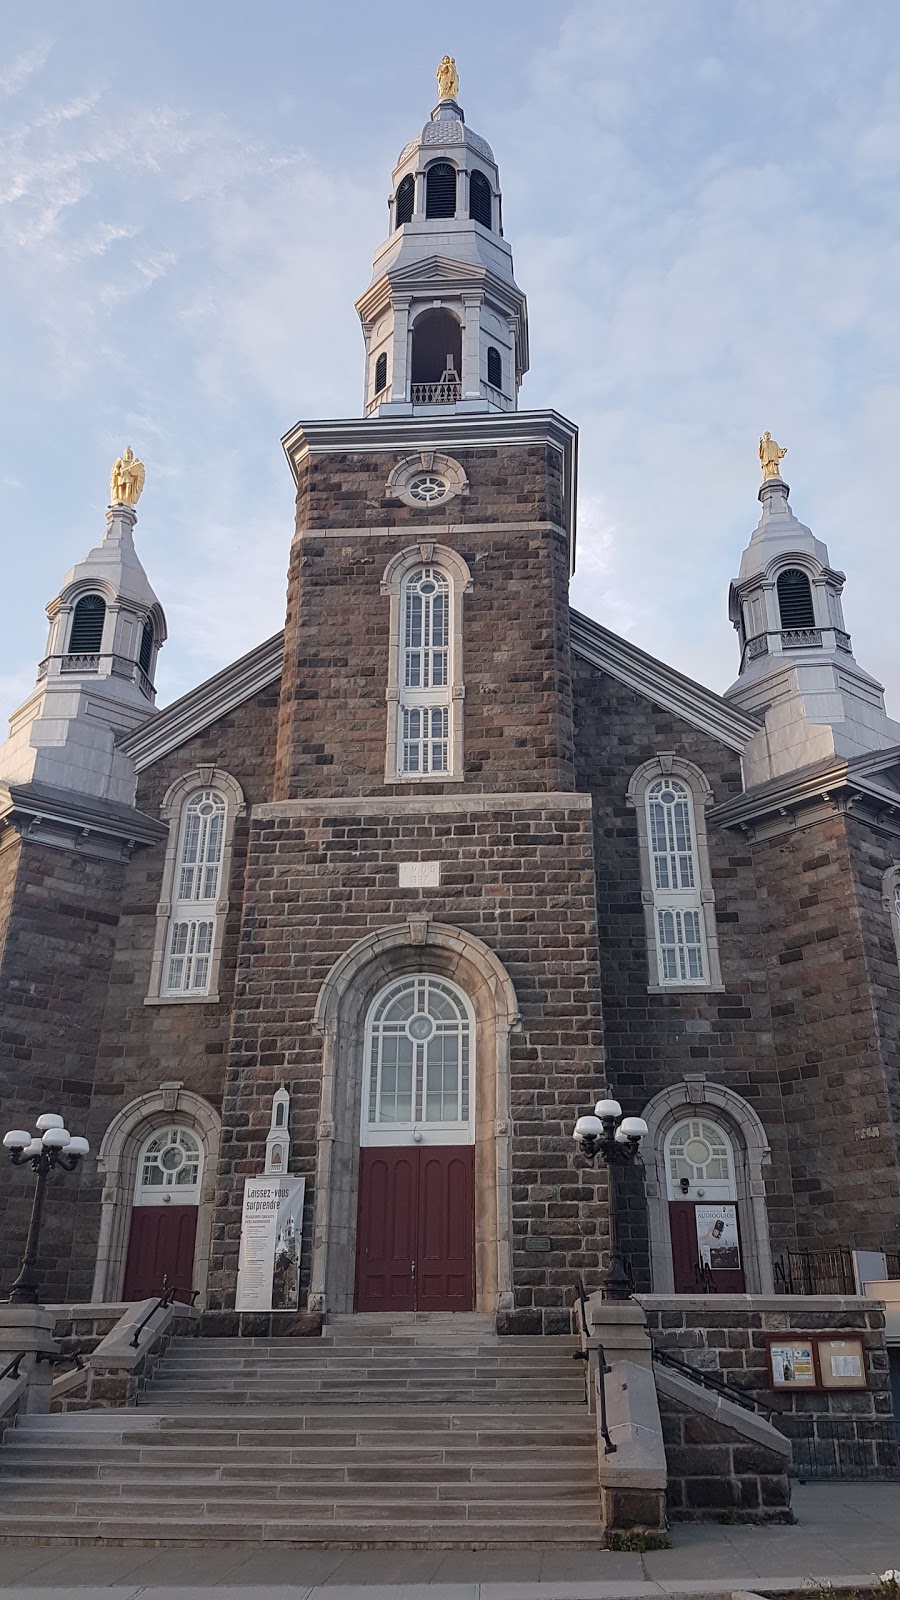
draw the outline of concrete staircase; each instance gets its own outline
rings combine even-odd
[[[501,1548],[539,1546],[592,1547],[600,1543],[596,1432],[585,1405],[581,1364],[572,1360],[575,1342],[566,1338],[497,1338],[487,1317],[411,1314],[403,1318],[351,1317],[329,1325],[322,1340],[181,1340],[173,1344],[139,1410],[112,1410],[21,1418],[0,1451],[0,1540],[197,1544],[278,1541],[305,1547]]]

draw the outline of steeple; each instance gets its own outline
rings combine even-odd
[[[10,737],[0,748],[0,782],[8,784],[36,783],[130,805],[134,799],[134,768],[116,746],[117,736],[134,729],[154,712],[154,675],[158,652],[166,637],[165,616],[134,548],[135,506],[143,488],[144,469],[128,449],[116,461],[111,474],[111,503],[106,514],[106,529],[96,546],[66,574],[60,591],[46,607],[51,626],[46,654],[39,666],[36,688],[10,721]]]
[[[403,149],[393,174],[389,237],[376,253],[371,284],[357,304],[366,346],[365,416],[470,413],[515,410],[521,379],[528,368],[527,303],[513,276],[512,251],[503,237],[499,173],[489,144],[468,128],[457,98],[459,84],[453,58],[445,56],[437,70],[439,101],[420,134]]]
[[[857,664],[841,610],[845,575],[831,566],[826,545],[795,517],[789,502],[789,487],[779,472],[785,452],[767,432],[760,441],[759,455],[764,475],[758,494],[763,512],[743,554],[738,578],[731,585],[728,611],[741,643],[739,678],[725,694],[743,709],[765,717],[765,731],[752,740],[743,760],[747,788],[826,758],[850,758],[900,743],[900,726],[885,714],[883,687]]]

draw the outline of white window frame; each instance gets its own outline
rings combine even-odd
[[[708,780],[699,768],[669,752],[662,752],[636,770],[628,786],[627,802],[636,812],[648,961],[648,993],[719,992],[723,990],[705,814],[714,799]],[[674,780],[686,790],[692,837],[693,884],[659,885],[657,878],[650,819],[651,790],[662,780]],[[702,976],[694,978],[680,972],[673,977],[666,974],[660,937],[660,916],[671,915],[678,921],[686,912],[699,918],[699,942],[704,968]]]
[[[392,784],[461,781],[464,776],[463,704],[465,693],[463,674],[463,596],[471,590],[472,582],[468,567],[456,551],[430,542],[423,542],[400,553],[389,562],[382,579],[381,591],[389,597],[389,672],[386,692],[387,726],[385,781]],[[440,574],[448,586],[448,614],[446,683],[434,687],[407,685],[406,609],[409,581],[420,568],[429,568]],[[405,715],[411,711],[438,712],[446,718],[447,766],[441,770],[404,771]]]
[[[473,1009],[466,993],[451,980],[436,972],[417,972],[396,977],[379,989],[368,1010],[365,1029],[365,1062],[361,1101],[360,1143],[365,1146],[456,1145],[473,1143],[475,1136],[476,1055],[476,1024]],[[394,993],[409,984],[415,984],[420,994],[427,985],[434,984],[451,998],[459,1012],[459,1037],[466,1036],[468,1062],[467,1117],[454,1120],[429,1120],[425,1114],[405,1120],[370,1120],[370,1104],[373,1088],[373,1069],[376,1076],[375,1094],[381,1069],[384,1035],[376,1036],[378,1014]],[[414,1096],[423,1085],[429,1045],[413,1043]]]
[[[144,1004],[207,1004],[219,1001],[218,985],[225,923],[228,914],[235,824],[246,808],[243,793],[237,781],[227,772],[212,766],[201,766],[183,775],[166,792],[159,815],[169,827],[160,898],[156,911],[156,926],[149,987]],[[214,898],[182,897],[179,892],[185,829],[191,801],[204,791],[215,791],[224,801],[225,809],[220,857]],[[187,940],[196,944],[198,926],[210,925],[207,980],[202,989],[170,990],[168,986],[169,967],[176,927],[188,923],[195,931]]]
[[[203,1141],[195,1129],[187,1124],[179,1122],[158,1126],[145,1136],[139,1151],[136,1169],[133,1205],[143,1207],[174,1203],[188,1205],[199,1205],[204,1173]],[[164,1175],[161,1184],[148,1184],[144,1182],[144,1171],[150,1145],[164,1137],[166,1141],[164,1151],[169,1145],[178,1147],[184,1152],[194,1145],[195,1151],[185,1158],[188,1165],[196,1168],[195,1181],[190,1184],[178,1184],[176,1171],[166,1172],[160,1163]]]
[[[890,921],[898,970],[900,970],[900,863],[895,863],[883,873],[882,884],[883,904]]]

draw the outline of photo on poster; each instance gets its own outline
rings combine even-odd
[[[769,1347],[771,1382],[773,1388],[816,1388],[816,1377],[812,1341],[786,1339],[781,1342],[772,1342]]]
[[[696,1205],[695,1212],[699,1260],[713,1270],[740,1270],[741,1262],[736,1205],[726,1203],[717,1205]]]

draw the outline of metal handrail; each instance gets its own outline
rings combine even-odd
[[[718,1376],[679,1360],[664,1349],[654,1346],[652,1359],[670,1367],[710,1390],[746,1409],[758,1412],[770,1419],[775,1413],[773,1409],[751,1395],[734,1387]]]
[[[608,1425],[605,1385],[605,1377],[612,1372],[606,1361],[604,1347],[598,1341],[593,1347],[597,1352],[596,1383],[599,1406],[599,1432],[604,1442],[604,1453],[608,1455],[617,1452],[617,1447],[611,1438]],[[576,1296],[578,1301],[582,1340],[586,1343],[591,1338],[587,1315],[587,1297],[583,1281],[579,1276],[575,1284]],[[574,1354],[574,1359],[589,1360],[589,1351],[584,1348]],[[588,1372],[588,1384],[591,1376]]]
[[[7,1365],[0,1373],[0,1381],[7,1377],[11,1377],[18,1379],[21,1375],[18,1369],[20,1363],[28,1352],[21,1352],[13,1357]]]
[[[164,1279],[164,1287],[162,1295],[146,1314],[138,1326],[130,1343],[132,1348],[138,1348],[142,1331],[159,1309],[167,1309],[175,1302],[178,1295],[184,1295],[188,1297],[183,1303],[189,1304],[192,1308],[200,1292],[198,1288],[190,1291],[180,1289],[174,1285],[167,1287]]]

